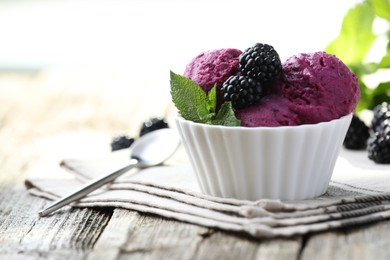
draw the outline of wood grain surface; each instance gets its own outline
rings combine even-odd
[[[357,228],[312,234],[285,239],[257,239],[241,234],[223,232],[159,217],[122,209],[74,209],[67,207],[48,217],[39,218],[37,212],[50,202],[46,200],[29,195],[24,186],[24,178],[36,164],[57,164],[63,157],[76,156],[94,156],[107,151],[112,137],[119,134],[137,135],[141,123],[144,119],[154,116],[168,116],[172,110],[170,103],[168,81],[162,84],[152,81],[134,82],[125,75],[92,70],[62,70],[58,69],[31,74],[0,74],[0,259],[207,259],[390,259],[390,222],[386,221]]]

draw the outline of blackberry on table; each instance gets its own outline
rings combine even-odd
[[[382,121],[377,125],[374,131],[377,132],[385,133],[390,132],[390,116],[389,118]]]
[[[367,140],[369,136],[369,129],[366,125],[358,116],[354,115],[353,116],[353,117],[345,138],[343,144],[345,148],[353,150],[358,150],[366,148],[367,142]]]
[[[125,135],[121,135],[121,136],[114,137],[111,143],[111,151],[115,151],[128,148],[131,146],[134,141],[134,138],[129,138],[129,137]]]
[[[272,46],[266,44],[258,43],[252,47],[245,50],[239,57],[239,68],[243,74],[259,81],[264,82],[271,81],[281,73],[282,67],[279,55]]]
[[[384,102],[374,107],[373,112],[372,127],[373,131],[381,131],[387,127],[390,121],[390,104],[386,103],[388,102]]]
[[[143,122],[141,128],[140,132],[140,136],[142,136],[150,132],[160,129],[167,128],[169,127],[167,122],[166,122],[164,118],[154,117],[155,118],[151,118]]]
[[[390,132],[386,133],[379,132],[375,132],[370,135],[370,136],[367,143],[368,157],[372,160],[377,163],[383,164],[387,164],[390,163]]]
[[[253,105],[259,102],[261,98],[264,94],[265,90],[261,82],[255,80],[249,77],[245,76],[230,76],[222,85],[221,91],[224,101],[231,101],[233,107],[238,109]]]

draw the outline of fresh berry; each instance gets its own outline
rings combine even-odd
[[[162,118],[159,118],[156,117],[152,118],[143,122],[141,128],[140,132],[140,136],[142,136],[150,132],[160,129],[167,128],[169,127],[166,121]]]
[[[355,115],[353,115],[353,117],[345,138],[343,144],[347,149],[358,150],[366,148],[367,140],[369,136],[369,129],[364,122],[360,120],[360,118]]]
[[[386,164],[390,163],[390,133],[373,132],[370,136],[367,143],[368,157],[372,160],[377,163]]]
[[[380,122],[379,125],[376,126],[375,131],[375,132],[379,132],[384,133],[390,132],[390,117]]]
[[[111,151],[115,151],[128,148],[131,146],[134,141],[134,138],[130,138],[127,136],[124,135],[120,136],[114,137],[111,143]]]
[[[260,81],[263,82],[270,81],[280,74],[282,67],[279,55],[271,45],[258,43],[252,47],[245,50],[239,57],[239,67],[244,76],[245,75]]]
[[[372,128],[374,132],[382,131],[383,130],[388,126],[390,119],[390,104],[386,103],[388,102],[383,102],[375,107],[373,110]]]
[[[263,95],[265,91],[262,83],[251,78],[246,76],[230,76],[222,85],[221,91],[224,101],[231,101],[233,107],[238,109],[242,108],[258,103]]]

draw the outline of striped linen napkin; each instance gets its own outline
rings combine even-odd
[[[77,207],[118,207],[136,211],[156,214],[165,217],[202,226],[230,231],[243,232],[255,237],[285,237],[366,224],[390,218],[390,165],[377,165],[367,159],[364,152],[353,152],[342,150],[337,162],[332,180],[326,193],[315,199],[299,201],[285,201],[264,199],[257,201],[249,201],[209,196],[201,193],[191,168],[188,164],[169,165],[140,170],[134,169],[119,178],[114,182],[92,193],[72,206]],[[46,168],[38,167],[27,177],[25,184],[31,194],[53,200],[65,195],[74,190],[88,180],[112,170],[122,163],[125,158],[114,153],[106,158],[93,160],[66,159],[61,162],[61,167]]]

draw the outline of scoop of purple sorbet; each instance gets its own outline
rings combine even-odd
[[[300,120],[296,113],[289,109],[289,101],[281,96],[276,94],[271,94],[262,98],[258,104],[241,109],[235,111],[235,114],[238,119],[241,120],[241,126],[250,127],[256,127],[263,126],[267,127],[288,126],[295,126],[300,124]]]
[[[217,86],[217,91],[221,88],[223,83],[229,76],[237,74],[239,70],[238,66],[239,62],[239,56],[242,52],[237,49],[227,48],[216,50],[203,52],[193,59],[186,67],[184,74],[184,76],[190,79],[196,83],[207,93],[208,93],[216,83]]]
[[[328,121],[342,117],[353,112],[360,98],[360,90],[357,77],[346,65],[335,56],[324,52],[317,52],[313,53],[306,53],[295,55],[291,57],[283,63],[283,76],[274,85],[278,92],[285,98],[289,100],[289,108],[299,115],[300,120],[302,124],[310,124]]]

